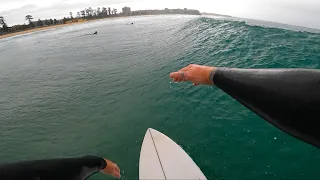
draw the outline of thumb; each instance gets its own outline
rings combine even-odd
[[[180,73],[178,72],[173,72],[171,73],[170,74],[170,78],[176,78],[180,76]]]

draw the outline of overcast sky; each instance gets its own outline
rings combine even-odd
[[[320,0],[0,0],[0,16],[4,16],[4,17],[9,25],[20,23],[25,23],[24,19],[25,15],[29,14],[33,15],[34,19],[59,18],[70,16],[68,15],[71,10],[75,16],[76,12],[88,7],[96,8],[105,6],[106,7],[117,8],[120,13],[123,6],[130,6],[132,10],[149,9],[178,8],[192,8],[200,10],[202,12],[208,12],[225,14],[239,17],[256,19],[283,23],[307,27],[320,29]]]

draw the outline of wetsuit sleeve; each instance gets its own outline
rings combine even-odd
[[[320,148],[320,74],[320,70],[300,69],[244,69],[222,68],[218,68],[211,78],[216,86],[231,96],[258,115],[276,127],[289,134],[301,140]]]
[[[91,156],[84,156],[86,157],[76,158],[52,159],[44,160],[30,161],[18,162],[4,165],[0,165],[0,179],[3,180],[82,180],[87,178],[91,175],[106,167],[107,165],[104,159],[99,157]]]

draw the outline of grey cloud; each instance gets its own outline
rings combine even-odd
[[[313,28],[320,29],[320,24],[318,20],[320,16],[320,1],[288,1],[284,0],[286,1],[281,1],[274,3],[269,4],[270,10],[271,11],[263,15],[267,20],[283,23],[291,24],[295,25],[308,27]]]
[[[270,6],[272,6],[276,8],[281,9],[284,11],[291,11],[299,13],[320,13],[320,1],[312,1],[308,0],[310,1],[279,1],[271,3],[270,2]]]
[[[16,23],[23,23],[25,15],[30,14],[32,14],[32,12],[36,12],[39,7],[35,5],[31,4],[30,4],[22,7],[8,10],[0,12],[1,15],[5,18],[6,22],[10,25],[12,25]]]
[[[38,7],[38,6],[33,4],[30,4],[23,6],[20,8],[18,9],[34,9]]]
[[[240,15],[240,17],[257,19],[281,23],[307,27],[311,28],[320,29],[320,24],[318,20],[320,16],[320,1],[316,0],[306,0],[302,1],[294,0],[280,0],[282,1],[274,0],[262,0],[249,3],[247,7],[251,11],[247,11]]]
[[[7,10],[0,12],[0,14],[4,16],[7,15],[15,13],[22,11],[32,11],[38,8],[39,7],[33,4],[27,4],[29,5],[21,6],[23,7],[13,9]]]

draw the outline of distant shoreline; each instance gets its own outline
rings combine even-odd
[[[111,17],[96,19],[90,19],[85,21],[69,23],[65,24],[60,24],[48,26],[44,26],[36,28],[34,28],[17,32],[9,33],[0,35],[0,39],[2,39],[19,35],[29,34],[29,33],[41,31],[61,27],[77,24],[81,24],[95,21],[113,19],[125,18],[141,16],[147,16],[168,15],[172,15],[174,14],[157,14],[151,15],[140,15],[122,16]],[[232,16],[224,15],[209,13],[204,13],[200,15],[216,15],[226,17],[230,17]],[[179,15],[180,14],[176,14],[174,15]]]
[[[30,14],[25,16],[25,20],[28,20],[29,24],[25,24],[21,25],[19,24],[9,27],[5,21],[6,21],[3,16],[0,16],[0,39],[31,33],[33,32],[45,30],[68,25],[82,23],[99,20],[106,19],[111,19],[129,17],[134,16],[153,15],[176,14],[197,15],[201,15],[199,10],[183,8],[185,9],[170,9],[166,8],[162,10],[155,9],[153,10],[143,10],[131,11],[131,8],[126,6],[127,7],[122,8],[122,13],[117,14],[117,9],[108,7],[109,8],[102,7],[102,11],[99,6],[96,11],[90,7],[83,10],[77,12],[77,16],[73,18],[72,12],[68,13],[71,15],[67,18],[65,17],[62,19],[46,19],[44,20],[38,19],[38,21],[33,21],[34,18]]]
[[[0,35],[0,39],[2,39],[19,35],[29,34],[30,33],[40,31],[51,29],[57,28],[58,27],[62,27],[77,24],[81,24],[94,21],[110,19],[110,20],[113,19],[124,18],[129,17],[131,16],[122,16],[120,17],[111,17],[99,19],[86,20],[86,21],[70,23],[68,24],[60,24],[48,26],[36,28],[34,28],[22,31],[11,33]]]

